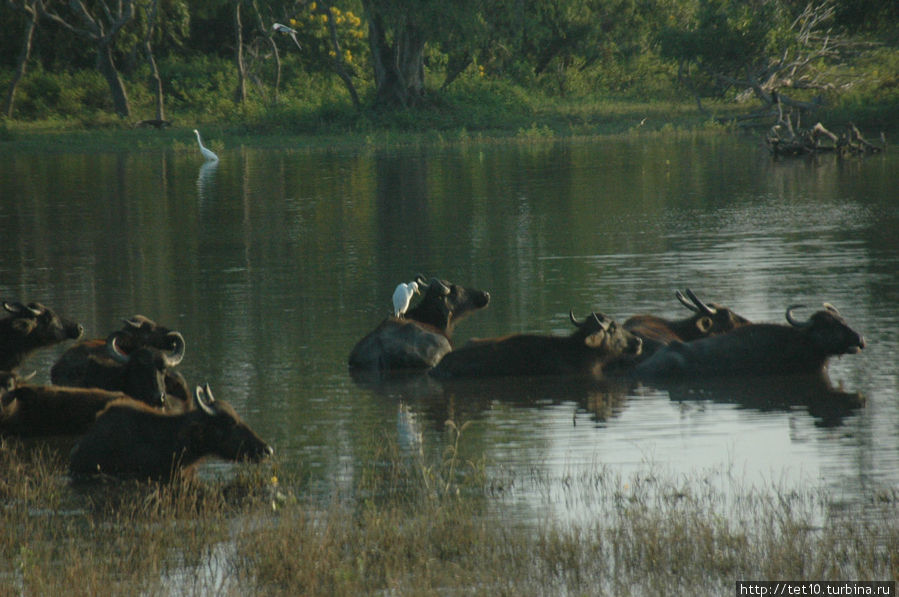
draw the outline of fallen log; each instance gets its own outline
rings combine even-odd
[[[838,135],[830,131],[819,122],[809,129],[793,129],[788,116],[782,123],[771,127],[765,139],[766,145],[772,154],[778,156],[792,156],[834,152],[841,156],[856,155],[865,155],[883,152],[886,148],[885,136],[881,133],[881,145],[877,145],[866,140],[854,124],[850,124],[843,134]]]

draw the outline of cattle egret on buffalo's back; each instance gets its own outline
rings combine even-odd
[[[412,296],[419,291],[418,283],[414,281],[409,283],[401,283],[397,286],[393,295],[393,303],[395,316],[399,318],[403,316],[410,304]]]
[[[290,35],[293,40],[299,49],[302,50],[301,46],[298,41],[296,36],[297,32],[295,29],[279,23],[273,23],[273,29],[277,32]]]
[[[217,155],[203,145],[199,131],[196,129],[193,130],[196,135],[200,150],[206,161],[213,162],[217,162],[219,159]]]

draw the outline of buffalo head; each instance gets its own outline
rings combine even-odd
[[[192,432],[196,435],[192,438],[193,450],[202,453],[212,453],[229,460],[244,460],[257,462],[273,454],[273,448],[264,441],[241,419],[229,404],[215,401],[210,387],[208,383],[203,386],[197,386],[195,390],[195,401],[203,415],[201,424],[194,426]]]
[[[490,299],[489,293],[481,290],[465,288],[459,285],[435,278],[427,282],[420,273],[416,279],[420,287],[424,288],[422,300],[413,308],[409,309],[405,314],[406,318],[435,327],[447,336],[451,336],[455,325],[464,317],[487,306]]]
[[[631,358],[640,355],[642,348],[642,340],[625,329],[612,319],[601,313],[593,312],[582,321],[578,321],[570,310],[569,317],[571,322],[578,330],[571,336],[581,338],[586,346],[607,355],[606,363],[621,358]]]
[[[83,327],[78,323],[62,318],[50,309],[39,303],[28,304],[3,302],[3,308],[12,315],[0,322],[0,369],[11,370],[18,366],[25,357],[33,351],[59,343],[69,339],[77,339],[83,334]]]
[[[864,337],[850,327],[834,306],[828,303],[823,303],[824,310],[813,313],[807,321],[801,322],[796,320],[793,315],[793,310],[800,308],[804,305],[794,305],[787,308],[785,315],[786,319],[791,326],[802,331],[814,346],[824,354],[831,355],[855,354],[865,347]]]
[[[134,398],[152,406],[164,406],[166,402],[166,375],[169,370],[177,366],[183,360],[185,349],[185,339],[177,332],[169,332],[169,336],[174,346],[172,352],[168,353],[148,346],[140,347],[126,355],[118,348],[118,333],[112,334],[107,343],[107,352],[117,366],[104,374],[110,381],[103,380],[103,385],[109,389],[119,390]]]
[[[704,303],[688,288],[685,295],[678,290],[675,294],[677,299],[688,309],[696,314],[691,319],[697,333],[695,337],[683,337],[679,339],[686,341],[717,334],[728,332],[738,327],[751,323],[747,319],[737,314],[728,308],[714,303]]]

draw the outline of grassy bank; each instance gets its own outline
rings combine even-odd
[[[504,595],[581,594],[637,595],[654,594],[732,595],[735,579],[888,580],[899,578],[899,500],[894,492],[881,492],[863,505],[864,517],[821,491],[791,488],[746,488],[733,481],[723,490],[703,477],[672,479],[649,471],[625,480],[603,469],[566,481],[561,503],[545,504],[547,515],[540,521],[521,520],[506,513],[522,487],[558,484],[552,479],[488,479],[482,466],[454,459],[453,444],[441,462],[426,462],[404,454],[385,440],[373,462],[365,463],[349,495],[314,498],[304,493],[302,479],[279,478],[277,464],[241,469],[233,478],[196,480],[165,487],[122,482],[73,487],[66,478],[59,453],[39,445],[26,448],[6,441],[0,450],[0,594],[359,595],[491,594]],[[578,511],[577,523],[563,523],[549,511],[571,506]]]
[[[774,116],[736,124],[735,118],[759,108],[755,102],[704,101],[702,112],[688,95],[671,84],[657,81],[644,93],[634,89],[627,95],[586,89],[563,97],[501,81],[463,79],[446,91],[432,91],[420,105],[406,109],[380,110],[370,107],[354,110],[343,88],[328,80],[310,79],[307,86],[285,89],[278,101],[253,97],[242,106],[210,93],[172,102],[165,113],[172,126],[162,130],[138,126],[140,120],[152,115],[151,98],[145,94],[133,93],[133,116],[127,120],[116,117],[102,100],[102,85],[85,75],[93,84],[64,78],[68,75],[38,71],[24,83],[21,100],[23,117],[0,120],[0,151],[116,151],[130,149],[147,150],[194,144],[192,130],[199,127],[214,149],[244,145],[317,149],[326,148],[507,141],[586,137],[716,130],[731,133],[748,127],[760,133],[773,124]],[[899,132],[899,97],[888,80],[832,96],[812,117],[838,133],[852,121],[870,137]],[[91,89],[96,101],[86,103],[77,86]],[[54,101],[42,100],[48,86],[59,90]],[[63,102],[69,96],[82,99]]]

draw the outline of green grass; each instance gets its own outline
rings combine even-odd
[[[730,595],[737,579],[846,580],[896,580],[899,574],[899,497],[893,489],[871,494],[869,503],[851,505],[817,489],[785,487],[745,487],[725,472],[673,478],[649,469],[625,479],[602,467],[575,477],[490,478],[484,462],[463,460],[464,428],[452,428],[443,457],[433,461],[403,453],[388,440],[373,440],[374,451],[350,490],[324,498],[304,494],[303,481],[280,473],[277,463],[242,467],[233,478],[194,480],[167,486],[118,483],[72,486],[65,476],[60,455],[52,449],[0,444],[0,586],[5,594],[367,595],[491,594],[504,595],[593,594],[626,595],[673,594]],[[549,495],[551,486],[562,490],[552,501],[542,497],[548,515],[525,521],[509,513],[520,494]]]

